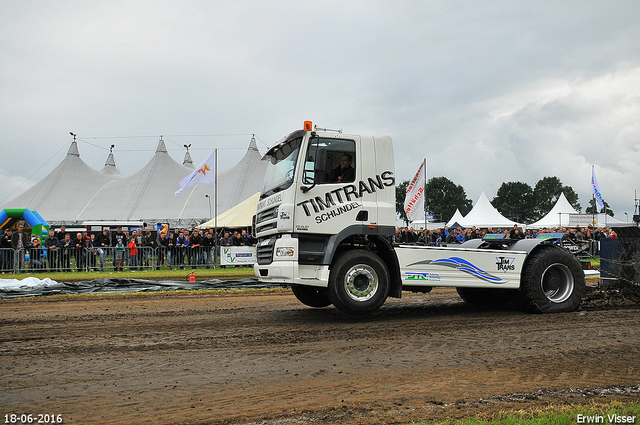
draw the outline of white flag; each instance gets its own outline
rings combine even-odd
[[[188,186],[206,183],[215,183],[215,152],[208,157],[190,174],[181,180],[180,182],[181,188],[174,194],[177,196]]]
[[[406,191],[404,206],[405,212],[409,221],[414,221],[422,216],[424,218],[424,187],[426,163],[426,159],[425,159],[413,179],[410,183]]]
[[[603,208],[604,210],[604,201],[599,189],[598,183],[595,175],[595,171],[593,167],[592,168],[592,176],[591,183],[592,193],[594,194],[596,202],[596,207],[598,214]]]

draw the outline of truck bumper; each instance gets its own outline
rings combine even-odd
[[[328,286],[328,282],[329,270],[328,266],[306,265],[300,265],[295,261],[275,261],[267,265],[254,264],[254,273],[259,280],[266,283],[283,284],[291,285],[295,284],[324,287]]]

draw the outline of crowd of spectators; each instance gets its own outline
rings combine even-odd
[[[112,231],[106,229],[98,233],[79,232],[71,233],[63,225],[56,233],[52,228],[46,238],[26,232],[22,223],[14,230],[6,229],[0,240],[0,268],[1,272],[24,271],[26,260],[30,271],[104,270],[109,267],[116,271],[166,267],[170,268],[201,267],[211,268],[215,255],[219,255],[220,246],[255,246],[257,240],[245,230],[233,230],[223,229],[216,234],[213,229],[195,229],[178,228],[154,234],[151,230],[136,229],[129,231],[119,227]],[[504,238],[515,239],[535,238],[541,233],[562,233],[565,240],[574,243],[584,243],[618,236],[610,228],[594,227],[523,229],[516,226],[509,229],[447,227],[432,229],[397,228],[392,242],[399,244],[441,245],[460,244],[469,240],[481,238],[488,234],[502,234]],[[219,249],[214,255],[214,246]]]
[[[393,243],[402,244],[439,245],[444,244],[459,244],[474,239],[480,239],[489,234],[501,234],[504,238],[513,239],[519,239],[534,238],[543,233],[560,233],[564,234],[563,239],[574,242],[590,242],[612,237],[617,237],[613,229],[600,227],[594,228],[590,226],[583,228],[578,227],[572,228],[559,227],[538,229],[522,229],[516,225],[510,229],[493,228],[481,229],[475,227],[467,228],[460,227],[452,228],[446,226],[442,228],[436,228],[432,230],[421,227],[418,231],[413,228],[404,227],[403,229],[397,228],[393,239]]]
[[[0,239],[0,270],[4,272],[25,271],[25,261],[28,261],[28,269],[35,272],[49,270],[50,272],[79,270],[94,271],[111,268],[115,271],[121,271],[125,268],[134,271],[147,268],[170,267],[168,268],[203,267],[210,268],[214,262],[214,247],[229,246],[255,246],[257,240],[245,230],[230,230],[224,229],[216,235],[213,229],[195,229],[178,228],[154,234],[151,230],[136,229],[130,231],[118,226],[114,232],[107,229],[97,233],[91,233],[86,231],[68,232],[63,225],[57,232],[51,229],[46,238],[33,234],[28,234],[21,223],[15,231],[7,228]]]

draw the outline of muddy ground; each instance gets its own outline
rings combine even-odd
[[[454,289],[437,289],[429,294],[404,293],[402,300],[390,299],[377,314],[364,318],[349,317],[332,308],[314,309],[301,305],[287,289],[246,293],[212,292],[107,296],[48,297],[0,301],[0,420],[7,414],[60,415],[67,424],[297,424],[301,423],[344,424],[403,423],[568,403],[591,403],[615,400],[640,400],[640,318],[638,304],[589,299],[578,312],[552,315],[529,315],[509,308],[486,310],[471,307],[459,300]]]

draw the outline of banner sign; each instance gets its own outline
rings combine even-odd
[[[229,265],[252,265],[256,263],[257,254],[256,253],[256,247],[250,246],[222,246],[220,249],[220,264],[224,266]]]
[[[575,227],[579,226],[585,229],[589,225],[596,225],[597,223],[598,217],[591,214],[569,214],[569,222],[568,227]]]
[[[424,189],[426,166],[426,158],[419,168],[419,169],[407,188],[404,203],[404,208],[408,221],[414,221],[420,217],[424,217],[424,200],[425,198],[424,193],[425,187]]]
[[[598,185],[598,183],[595,175],[595,171],[593,167],[592,168],[592,175],[591,184],[592,192],[595,198],[597,209],[596,207],[597,212],[601,212],[604,208],[604,201]]]

